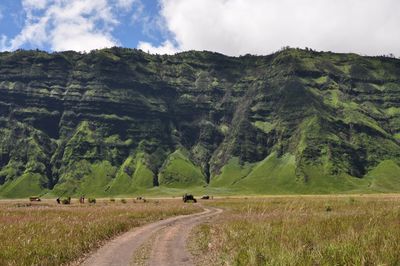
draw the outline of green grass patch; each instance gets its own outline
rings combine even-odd
[[[171,187],[178,187],[197,186],[205,185],[205,177],[202,172],[200,168],[193,163],[188,157],[188,153],[186,150],[180,149],[169,155],[159,175],[159,184]]]
[[[236,183],[235,186],[252,191],[256,193],[266,193],[279,194],[297,191],[297,187],[295,175],[295,158],[293,155],[287,154],[279,159],[274,152],[264,160],[255,165],[252,170],[247,176]]]
[[[150,170],[146,163],[144,153],[138,152],[135,156],[131,156],[127,158],[118,171],[115,177],[112,181],[109,189],[107,192],[113,195],[122,195],[135,192],[140,189],[152,188],[153,186],[154,173]]]
[[[41,195],[46,193],[46,191],[41,185],[43,177],[39,174],[31,173],[24,173],[23,175],[13,180],[8,181],[7,183],[0,187],[0,196],[8,198],[25,198],[31,196],[36,196]]]
[[[365,179],[369,182],[369,187],[373,190],[379,192],[383,192],[400,191],[400,166],[391,160],[385,160],[372,170],[368,173]]]
[[[263,132],[268,134],[269,133],[274,129],[275,125],[269,122],[263,121],[257,121],[253,123],[252,123],[255,127],[263,131]]]
[[[252,168],[252,164],[247,163],[243,165],[239,165],[239,159],[236,157],[230,159],[228,163],[224,166],[222,167],[221,172],[219,175],[214,176],[211,180],[210,185],[216,187],[229,187],[233,185],[245,177],[250,173]]]
[[[395,116],[400,115],[400,108],[394,107],[390,107],[392,108],[389,108],[385,110],[386,114],[388,114],[390,116]]]

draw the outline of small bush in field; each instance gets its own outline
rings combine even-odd
[[[349,198],[349,203],[352,204],[353,204],[357,201],[352,197]]]
[[[325,208],[326,212],[331,212],[332,211],[332,207],[330,206],[326,206],[326,210]]]
[[[88,201],[89,203],[94,204],[96,203],[96,199],[94,198],[89,198]]]
[[[66,198],[61,200],[62,204],[69,205],[71,203],[71,199],[70,198]]]
[[[126,204],[127,202],[127,200],[125,199],[121,199],[121,203]]]
[[[115,202],[115,199],[114,198],[110,198],[110,202]]]

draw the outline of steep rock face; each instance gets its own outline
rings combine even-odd
[[[30,193],[51,190],[55,193],[123,194],[153,186],[186,187],[210,185],[238,188],[252,192],[316,192],[343,191],[371,185],[369,172],[400,164],[400,59],[363,57],[351,54],[319,53],[294,49],[289,49],[265,57],[247,56],[235,58],[207,52],[187,52],[171,56],[150,55],[136,50],[113,48],[83,54],[68,52],[51,54],[34,51],[21,51],[0,54],[0,195],[19,197]],[[392,177],[392,182],[399,183],[399,178]]]

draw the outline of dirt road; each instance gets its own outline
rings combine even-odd
[[[85,260],[82,264],[86,266],[119,265],[132,265],[132,259],[136,251],[151,238],[155,236],[154,244],[152,245],[148,265],[191,265],[191,257],[186,248],[186,240],[192,228],[198,224],[213,216],[222,212],[223,210],[209,207],[204,207],[204,211],[196,214],[173,217],[168,219],[149,224],[135,229],[120,236],[105,245]]]

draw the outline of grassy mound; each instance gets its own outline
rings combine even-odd
[[[200,168],[193,163],[188,157],[189,155],[187,151],[183,149],[180,149],[169,155],[165,163],[163,168],[160,172],[159,177],[159,184],[164,185],[170,187],[181,187],[200,186],[206,184],[205,180],[206,180]]]
[[[7,183],[2,186],[1,185],[0,196],[8,198],[23,198],[36,195],[40,195],[45,193],[45,191],[41,185],[43,177],[39,174],[31,173],[24,173],[20,178],[13,180],[8,181]]]

